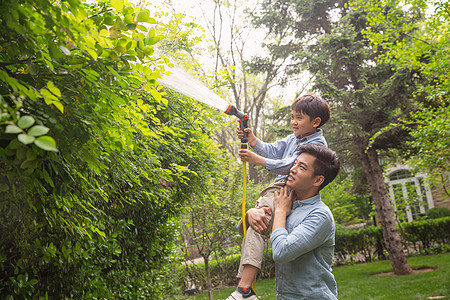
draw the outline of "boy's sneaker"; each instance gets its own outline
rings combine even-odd
[[[226,300],[256,300],[258,299],[255,293],[251,287],[246,288],[238,287],[237,290],[232,293]]]

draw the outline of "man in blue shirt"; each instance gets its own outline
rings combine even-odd
[[[278,300],[319,299],[337,299],[337,285],[331,270],[334,253],[335,235],[335,228],[333,216],[328,207],[321,201],[320,190],[333,181],[339,172],[340,164],[335,152],[317,144],[306,144],[299,147],[300,154],[291,169],[285,187],[275,192],[273,222],[271,239],[273,256],[276,266],[276,291]],[[266,227],[264,219],[264,213],[255,214],[255,210],[264,210],[262,208],[249,210],[248,221],[254,229],[256,224],[262,228]]]

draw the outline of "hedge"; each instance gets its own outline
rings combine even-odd
[[[338,225],[336,230],[335,263],[336,265],[359,262],[368,262],[374,259],[382,259],[387,258],[386,248],[383,241],[382,231],[380,226],[370,226],[366,228],[358,230],[350,230]],[[435,219],[428,219],[407,223],[402,223],[397,225],[399,231],[402,239],[405,252],[410,255],[439,253],[447,250],[450,238],[450,217]]]

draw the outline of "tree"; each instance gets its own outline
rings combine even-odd
[[[363,31],[372,44],[381,46],[386,50],[377,59],[393,64],[397,68],[406,68],[418,70],[418,76],[424,80],[419,83],[417,93],[426,95],[426,100],[414,114],[397,123],[393,123],[378,133],[379,135],[388,130],[400,127],[405,127],[409,129],[412,136],[410,143],[414,150],[410,162],[417,170],[428,171],[431,182],[437,184],[441,180],[441,186],[445,189],[449,182],[448,176],[449,164],[449,132],[448,119],[449,111],[450,71],[448,47],[450,27],[448,21],[450,17],[448,1],[407,1],[408,7],[399,1],[389,2],[392,7],[388,13],[385,12],[386,1],[370,2],[360,1],[358,2],[368,13],[369,27]],[[374,25],[384,23],[388,30],[382,32],[373,30]],[[419,22],[413,23],[408,21],[407,16],[418,18],[425,15]]]
[[[254,22],[267,27],[269,33],[289,30],[293,33],[286,37],[282,49],[289,48],[285,55],[291,58],[293,68],[305,68],[314,75],[314,87],[332,106],[332,117],[329,125],[326,129],[335,140],[330,141],[330,147],[337,149],[344,162],[349,158],[356,157],[363,170],[373,198],[377,215],[383,230],[384,239],[395,274],[409,274],[411,270],[404,255],[400,238],[397,230],[393,211],[383,176],[383,171],[378,161],[378,151],[401,146],[403,131],[397,131],[378,139],[369,145],[370,138],[381,128],[403,116],[413,109],[410,99],[415,86],[413,72],[405,68],[393,70],[389,64],[379,63],[374,59],[382,49],[372,48],[360,31],[366,28],[366,13],[357,7],[348,9],[344,3],[337,1],[263,1],[261,9]],[[373,30],[382,30],[382,24]],[[271,48],[275,52],[281,47]]]

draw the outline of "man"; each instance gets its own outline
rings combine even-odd
[[[279,192],[275,192],[273,222],[271,240],[273,256],[276,266],[276,288],[278,300],[303,299],[337,299],[337,285],[331,270],[334,252],[335,230],[334,221],[331,211],[321,200],[319,191],[335,179],[339,171],[340,165],[338,158],[335,152],[317,144],[306,144],[299,147],[300,154],[291,169],[286,185]],[[264,208],[259,209],[252,209],[247,212],[247,218],[250,225],[258,232],[268,227]]]

